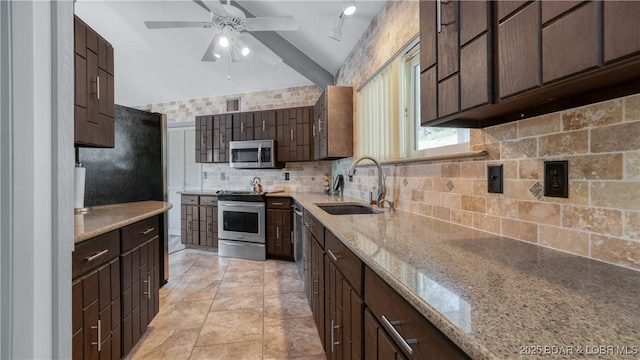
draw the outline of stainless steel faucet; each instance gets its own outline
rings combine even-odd
[[[348,172],[348,176],[355,176],[356,165],[361,161],[367,159],[373,161],[377,167],[378,173],[378,188],[377,201],[378,207],[381,207],[381,201],[386,197],[386,191],[385,178],[383,175],[381,166],[377,160],[371,157],[367,156],[356,158],[351,164]]]

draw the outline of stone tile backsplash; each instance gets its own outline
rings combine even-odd
[[[489,150],[488,159],[429,162],[383,165],[387,177],[388,197],[395,201],[398,208],[462,225],[623,266],[640,270],[640,140],[640,94],[474,131],[473,150]],[[569,160],[569,198],[543,197],[543,163],[547,160]],[[377,181],[372,167],[359,168],[352,182],[347,182],[345,194],[365,200]],[[504,194],[487,193],[486,166],[504,164]],[[345,159],[334,162],[333,173],[345,174],[352,159]]]

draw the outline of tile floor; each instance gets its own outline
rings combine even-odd
[[[223,359],[227,360],[246,359],[302,359],[315,360],[326,359],[303,289],[303,285],[293,262],[272,260],[258,262],[220,257],[215,253],[201,250],[186,249],[170,254],[169,259],[170,278],[167,285],[160,289],[160,311],[137,346],[132,350],[126,359]]]

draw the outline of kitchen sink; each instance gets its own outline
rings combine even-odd
[[[383,212],[374,208],[368,205],[362,204],[347,204],[343,203],[329,204],[316,204],[319,208],[332,215],[344,215],[367,214],[379,214]]]

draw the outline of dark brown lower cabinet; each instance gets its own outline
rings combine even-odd
[[[293,249],[292,226],[293,219],[292,206],[292,202],[291,198],[278,197],[276,198],[267,198],[266,204],[267,212],[266,216],[267,228],[267,232],[266,243],[268,256],[289,259],[293,259]]]
[[[405,358],[400,350],[396,347],[394,343],[372,313],[368,309],[364,309],[364,359],[373,359],[404,360]]]
[[[324,257],[324,252],[318,241],[311,233],[305,223],[305,236],[308,240],[310,260],[310,281],[308,297],[312,311],[314,320],[320,336],[322,345],[326,345],[325,326],[325,313],[324,294],[325,290],[324,269],[323,261]]]
[[[405,300],[383,280],[369,268],[365,266],[364,277],[364,299],[367,307],[386,333],[388,338],[392,339],[395,345],[407,359],[469,359],[469,357],[438,329],[420,314]],[[365,353],[365,359],[387,359],[387,357],[373,357]]]
[[[187,245],[194,245],[199,247],[218,248],[218,203],[217,196],[181,195],[181,243]]]
[[[159,239],[158,230],[159,224],[158,217],[153,217],[128,226],[121,230],[122,252],[120,256],[122,267],[122,357],[126,356],[139,340],[146,330],[148,325],[159,311]]]
[[[121,300],[120,291],[119,235],[117,230],[86,241],[77,246],[72,256],[72,270],[73,274],[72,287],[72,359],[119,359],[121,342],[120,317]]]

